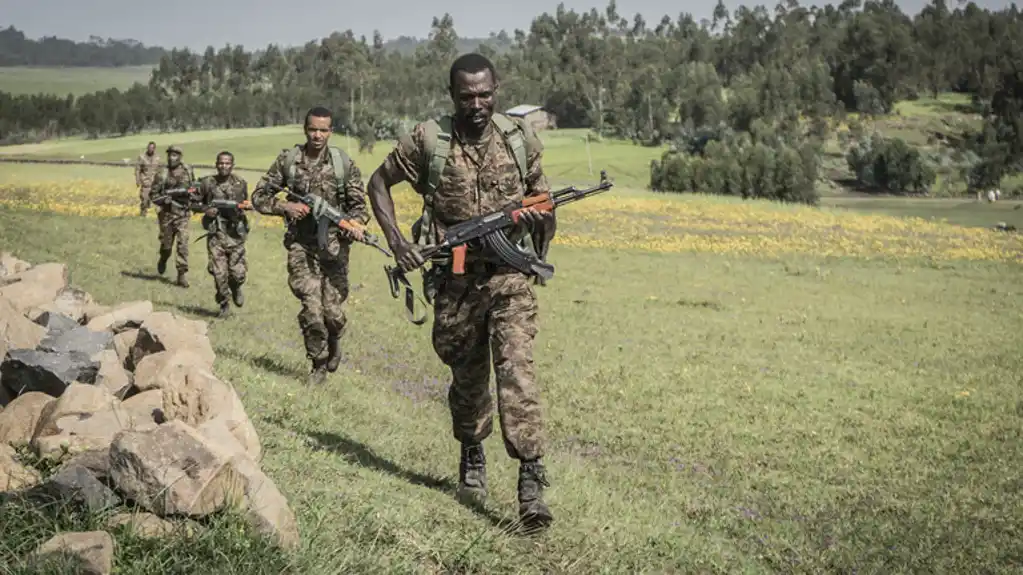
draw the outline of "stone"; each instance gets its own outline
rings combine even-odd
[[[244,514],[250,524],[257,532],[268,536],[277,544],[283,548],[292,549],[297,547],[300,541],[296,518],[286,499],[273,482],[246,453],[246,449],[234,436],[225,424],[226,420],[220,416],[200,425],[197,430],[244,479]]]
[[[58,312],[48,311],[44,311],[32,320],[37,324],[47,330],[47,335],[51,337],[81,327],[76,320]]]
[[[39,343],[46,335],[46,329],[28,319],[6,298],[0,297],[0,361],[10,349],[35,349]]]
[[[129,329],[115,334],[113,345],[115,351],[122,367],[129,370],[134,370],[135,366],[130,362],[131,354],[131,350],[137,339],[139,329]]]
[[[96,332],[86,327],[76,325],[75,329],[56,333],[51,332],[38,344],[38,350],[64,354],[77,352],[88,356],[92,356],[108,348],[112,349],[113,339],[113,334],[109,332]]]
[[[121,407],[132,418],[132,428],[138,430],[150,429],[167,421],[163,409],[163,392],[158,389],[154,389],[136,394],[121,403]]]
[[[101,448],[110,444],[119,431],[131,428],[132,419],[112,394],[103,387],[74,383],[68,387],[66,391],[43,416],[34,436],[32,444],[41,455],[46,450],[51,451],[46,457],[50,456],[55,447],[53,443],[40,444],[41,439],[55,436],[60,438],[61,442],[55,445],[62,445],[65,440],[69,448],[82,449]]]
[[[68,286],[61,290],[52,302],[40,306],[40,309],[46,312],[58,313],[71,318],[79,325],[85,316],[88,309],[95,304],[91,295],[83,290]]]
[[[0,414],[0,445],[6,445],[19,446],[28,444],[35,435],[43,416],[57,400],[50,395],[40,392],[29,392],[16,397]]]
[[[34,307],[38,307],[52,302],[67,285],[67,268],[65,264],[51,263],[40,264],[8,277],[17,281],[0,287],[0,296],[9,300],[19,312],[23,314]]]
[[[5,387],[15,395],[19,395],[29,391],[38,391],[57,397],[63,393],[67,386],[74,382],[94,383],[99,373],[99,363],[94,361],[87,355],[75,352],[64,354],[25,349],[8,350],[6,357],[0,367],[0,380]]]
[[[91,511],[96,512],[115,507],[121,503],[121,499],[88,468],[82,465],[76,464],[72,461],[62,467],[33,491],[48,498],[66,502],[71,502],[82,505]]]
[[[36,559],[43,560],[59,558],[71,561],[73,565],[69,571],[60,571],[77,575],[109,575],[112,571],[114,548],[114,542],[110,534],[104,531],[91,531],[89,532],[69,532],[56,535],[41,545],[33,554]]]
[[[242,404],[234,388],[220,380],[208,370],[202,367],[192,365],[172,367],[174,378],[163,373],[160,388],[163,393],[163,415],[168,420],[178,420],[196,426],[215,418],[221,418],[234,437],[242,444],[251,459],[258,462],[261,458],[261,447],[257,433]],[[136,386],[141,378],[136,377]]]
[[[111,477],[120,492],[143,508],[160,516],[173,515],[206,516],[226,508],[239,506],[243,501],[244,478],[223,459],[222,452],[211,446],[195,429],[180,421],[171,421],[149,431],[124,431],[116,437],[110,449]]]
[[[168,312],[154,312],[148,316],[139,329],[137,340],[132,349],[131,360],[136,367],[145,356],[166,351],[188,350],[197,353],[207,367],[212,367],[215,360],[215,354],[209,341],[205,322],[178,317]]]
[[[8,445],[0,443],[0,493],[16,491],[36,485],[40,480],[39,472],[22,464],[17,458],[16,451]]]
[[[179,528],[173,523],[148,512],[138,512],[134,513],[118,513],[110,517],[107,521],[106,526],[113,530],[121,527],[125,527],[136,536],[147,538],[158,538],[168,536],[177,532]]]
[[[30,263],[15,257],[9,252],[0,252],[0,277],[12,276],[23,272],[32,267]]]
[[[91,360],[98,361],[100,365],[95,385],[103,387],[112,393],[114,397],[124,400],[132,390],[132,375],[123,367],[115,349],[106,349],[93,356]]]
[[[91,330],[117,332],[127,329],[134,329],[139,328],[149,315],[153,313],[153,304],[149,301],[134,301],[117,305],[106,313],[92,317],[86,325]]]

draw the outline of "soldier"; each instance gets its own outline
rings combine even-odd
[[[486,466],[482,441],[492,433],[493,400],[489,388],[491,352],[495,374],[502,434],[507,454],[520,462],[518,480],[519,515],[528,528],[545,527],[554,519],[543,499],[543,488],[548,485],[542,459],[546,437],[532,355],[537,326],[537,298],[529,277],[500,261],[495,255],[470,248],[465,260],[466,275],[452,276],[450,261],[437,263],[427,275],[435,284],[433,348],[453,374],[448,398],[455,440],[460,441],[459,498],[479,505],[487,495]],[[399,266],[406,271],[424,263],[421,254],[398,230],[390,189],[401,181],[409,182],[424,198],[424,215],[413,227],[413,241],[423,244],[437,243],[445,227],[499,209],[507,202],[550,190],[541,165],[542,144],[528,124],[493,112],[499,84],[492,63],[480,54],[469,54],[459,57],[451,66],[449,80],[455,115],[417,124],[410,134],[402,137],[369,181],[368,192],[372,208]],[[554,216],[527,209],[511,238],[522,238],[523,248],[543,257],[555,229]]]
[[[307,113],[304,124],[306,143],[282,151],[257,184],[252,195],[253,206],[260,213],[284,217],[287,223],[283,244],[287,252],[288,285],[294,296],[300,300],[302,307],[298,315],[298,324],[303,335],[306,354],[312,364],[308,382],[312,384],[322,384],[328,372],[333,373],[338,369],[341,357],[340,343],[347,321],[342,306],[349,294],[348,275],[349,256],[352,240],[361,240],[361,232],[351,232],[336,228],[329,232],[326,246],[319,246],[317,234],[317,219],[309,216],[310,208],[304,204],[275,197],[283,186],[295,193],[314,196],[325,201],[331,206],[351,215],[352,219],[364,225],[369,220],[360,170],[344,151],[328,144],[332,129],[332,116],[330,111],[322,107],[314,107]]]
[[[190,193],[187,200],[168,196],[170,190],[184,188],[192,189],[195,178],[192,167],[181,162],[182,150],[177,146],[173,145],[167,148],[167,164],[166,169],[157,173],[152,186],[153,203],[159,206],[158,214],[160,253],[157,269],[162,276],[166,271],[166,266],[176,239],[177,245],[175,262],[178,274],[177,285],[187,288],[188,254],[189,224],[194,199]]]
[[[219,209],[209,206],[204,213],[203,226],[207,231],[208,271],[213,277],[216,289],[215,300],[220,307],[220,317],[227,317],[230,313],[230,301],[232,298],[236,306],[241,307],[244,302],[242,287],[246,279],[245,241],[249,227],[243,209]],[[200,179],[198,204],[207,207],[214,200],[226,200],[240,203],[248,200],[247,180],[233,174],[234,156],[230,151],[221,151],[216,158],[217,175],[210,175]]]
[[[148,142],[146,151],[140,154],[136,161],[135,172],[135,177],[136,185],[139,189],[140,207],[140,216],[144,217],[146,215],[151,203],[150,196],[152,182],[156,173],[161,169],[161,160],[155,153],[155,142]]]

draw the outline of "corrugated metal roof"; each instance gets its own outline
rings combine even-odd
[[[534,105],[519,105],[509,109],[505,112],[507,115],[516,116],[524,116],[535,111],[542,109],[542,106]]]

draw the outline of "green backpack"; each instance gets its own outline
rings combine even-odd
[[[349,161],[349,157],[342,149],[332,146],[327,146],[332,160],[332,165],[337,186],[339,193],[344,193],[344,183],[347,178],[347,170]],[[301,148],[302,144],[297,144],[289,149],[284,162],[284,173],[286,184],[290,185],[294,180],[295,176],[294,165],[298,154]]]
[[[452,116],[445,115],[438,119],[431,119],[424,123],[423,153],[428,160],[425,170],[415,187],[423,197],[424,205],[422,215],[413,226],[413,242],[421,246],[432,245],[439,239],[433,219],[433,207],[434,193],[438,186],[451,149],[452,131]],[[495,113],[492,118],[515,159],[521,180],[524,186],[527,170],[527,151],[528,143],[521,126],[506,115]]]

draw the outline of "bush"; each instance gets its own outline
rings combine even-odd
[[[850,169],[855,174],[857,181],[863,185],[896,193],[927,193],[929,188],[936,181],[936,171],[917,149],[898,138],[885,138],[875,133],[871,138],[850,149],[847,155],[847,162]]]
[[[652,160],[650,186],[654,191],[706,193],[816,205],[820,199],[815,184],[820,164],[819,152],[809,140],[798,143],[774,133],[758,137],[743,133],[737,136],[726,132],[695,134],[690,140],[663,154],[660,161]]]

